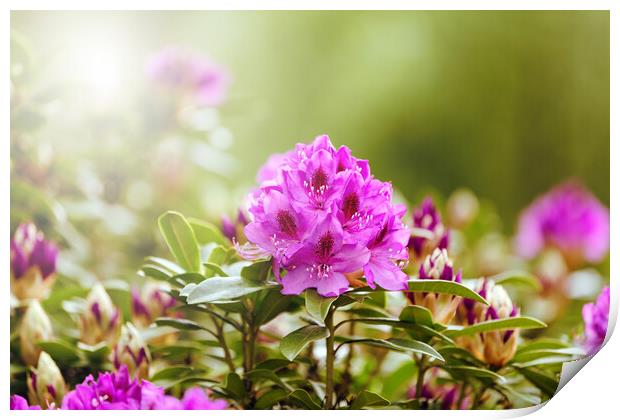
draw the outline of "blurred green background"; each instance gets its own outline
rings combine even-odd
[[[131,134],[133,124],[124,115],[141,113],[140,107],[149,102],[149,89],[140,88],[146,58],[165,45],[186,45],[203,52],[230,69],[234,79],[228,100],[221,110],[222,124],[229,129],[234,141],[228,152],[239,162],[220,191],[233,186],[244,192],[252,183],[256,170],[271,153],[285,150],[320,133],[328,133],[335,144],[348,144],[356,155],[370,159],[376,177],[391,181],[412,202],[430,189],[445,194],[466,185],[479,196],[493,201],[510,231],[517,214],[534,196],[567,177],[580,177],[604,203],[609,204],[609,12],[570,11],[348,12],[12,12],[12,30],[28,42],[39,67],[35,85],[61,84],[63,100],[58,118],[37,135],[50,142],[63,157],[89,155],[108,160],[108,170],[122,171],[113,158],[117,145],[132,140],[148,148],[149,138],[118,137],[119,126]],[[99,57],[101,81],[84,74],[88,55]],[[74,86],[77,79],[93,85]],[[169,208],[180,207],[172,199]]]

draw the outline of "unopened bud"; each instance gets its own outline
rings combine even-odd
[[[20,348],[21,356],[26,365],[33,366],[37,363],[41,350],[37,344],[40,341],[46,341],[52,339],[53,335],[51,321],[37,300],[32,300],[29,305],[22,320],[20,330]]]
[[[44,408],[55,408],[60,407],[63,398],[66,392],[66,384],[60,370],[50,355],[45,352],[41,352],[38,362],[37,368],[29,376],[27,384],[30,404],[34,405],[38,405]]]
[[[113,304],[111,299],[101,284],[96,284],[92,289],[87,298],[85,307],[80,317],[79,324],[81,341],[90,345],[94,345],[104,341],[110,344],[115,343],[117,338],[121,321],[119,309]]]
[[[143,340],[139,332],[134,325],[128,322],[121,329],[121,333],[118,342],[115,346],[112,356],[112,360],[114,365],[117,370],[123,365],[127,366],[129,372],[132,377],[141,378],[148,378],[149,366],[151,358],[150,353],[147,346]]]

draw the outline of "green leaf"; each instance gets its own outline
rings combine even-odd
[[[358,410],[366,407],[370,407],[389,406],[390,402],[383,397],[375,393],[364,390],[360,392],[352,403],[350,409],[354,410]]]
[[[188,319],[164,317],[160,317],[155,320],[155,323],[159,326],[169,326],[179,330],[191,331],[204,330],[205,328],[195,322]]]
[[[547,325],[541,321],[531,317],[521,316],[523,317],[513,317],[494,320],[485,321],[469,326],[461,328],[453,327],[450,328],[444,332],[447,336],[452,337],[466,336],[491,331],[513,329],[530,329],[545,328]]]
[[[424,325],[428,327],[433,328],[433,323],[432,316],[430,312],[427,308],[421,306],[415,305],[407,306],[401,311],[401,313],[398,318],[402,321],[418,324]]]
[[[568,356],[576,356],[574,357],[569,357],[569,360],[573,359],[574,360],[585,356],[586,354],[584,350],[580,348],[576,347],[571,348],[553,349],[532,349],[528,351],[523,351],[516,354],[512,361],[513,362],[518,363],[529,362],[534,360],[539,359],[557,356],[564,356],[565,358]]]
[[[167,280],[171,277],[180,274],[184,272],[183,268],[179,266],[171,261],[161,258],[151,256],[151,257],[146,258],[141,269],[143,274],[156,279],[161,280]]]
[[[411,381],[417,371],[417,366],[414,360],[404,362],[400,367],[399,367],[388,375],[387,374],[382,382],[382,393],[386,398],[390,400],[403,393],[407,388]]]
[[[256,283],[238,276],[233,277],[214,277],[204,280],[190,291],[187,297],[187,303],[191,304],[208,303],[220,301],[224,301],[241,297],[257,291],[275,287],[275,285],[269,285]]]
[[[247,373],[246,376],[251,379],[254,384],[261,381],[270,381],[284,389],[288,390],[290,392],[292,390],[289,385],[285,384],[275,372],[271,370],[267,369],[256,369]]]
[[[325,327],[314,325],[307,325],[296,330],[290,333],[282,339],[279,348],[281,352],[287,359],[291,361],[310,343],[317,340],[327,338],[329,335],[329,331]]]
[[[196,272],[200,272],[201,268],[200,251],[196,237],[191,226],[184,216],[177,212],[165,212],[158,220],[160,230],[171,252],[175,257],[179,264],[188,271]]]
[[[248,265],[242,268],[240,273],[241,277],[251,281],[262,283],[266,281],[270,272],[272,268],[272,260],[259,260]]]
[[[277,389],[272,389],[266,392],[258,398],[255,404],[254,408],[259,410],[268,409],[274,406],[275,404],[284,399],[289,395],[289,392],[279,388],[275,388]]]
[[[70,364],[75,362],[80,359],[80,355],[78,349],[74,347],[67,343],[60,341],[41,341],[36,344],[40,349],[46,352],[51,356],[54,361],[64,364]]]
[[[242,379],[235,373],[229,373],[226,377],[225,381],[221,387],[230,395],[236,400],[241,401],[245,399],[247,395]]]
[[[308,313],[311,316],[322,324],[324,321],[329,311],[331,305],[338,297],[324,297],[318,294],[318,292],[314,289],[307,289],[305,292],[305,306]]]
[[[529,381],[538,388],[546,395],[550,398],[554,395],[558,387],[559,383],[555,378],[544,372],[540,370],[533,368],[517,368],[518,371]]]
[[[197,240],[200,245],[205,245],[210,243],[214,243],[225,246],[230,246],[230,241],[226,238],[223,235],[218,228],[214,225],[205,221],[193,218],[188,218],[187,220],[194,231]]]
[[[290,296],[282,295],[279,290],[271,289],[260,291],[256,300],[256,304],[253,310],[254,321],[256,325],[262,325],[267,323],[283,312],[289,309],[292,305],[294,299]]]
[[[186,366],[180,365],[178,366],[173,366],[164,368],[158,371],[151,377],[151,381],[160,381],[166,379],[178,379],[182,377],[186,376],[192,373],[203,373],[201,372],[197,372],[193,368]]]
[[[78,341],[77,346],[79,350],[81,350],[90,363],[101,363],[106,359],[109,354],[111,350],[107,343],[103,342],[95,345],[89,345]]]
[[[256,369],[266,369],[274,371],[276,371],[283,368],[288,366],[288,365],[292,362],[286,359],[268,359],[261,362],[256,365]]]
[[[297,389],[288,395],[288,398],[295,403],[307,409],[314,410],[320,410],[321,408],[320,402],[310,396],[308,392],[302,389]]]
[[[539,280],[534,276],[528,273],[523,271],[516,271],[509,271],[501,273],[491,277],[495,284],[500,284],[503,286],[510,285],[519,286],[523,286],[538,291],[542,288]]]
[[[444,358],[432,347],[425,343],[419,341],[399,338],[381,339],[369,338],[351,339],[344,337],[336,337],[342,342],[339,347],[346,344],[364,344],[373,346],[386,348],[392,350],[409,353],[417,353],[427,355],[438,359],[444,362]]]
[[[213,274],[208,277],[211,277],[215,275],[222,276],[228,276],[228,275],[218,264],[211,262],[207,262],[203,263],[203,265],[206,269],[210,270]]]
[[[484,304],[488,306],[488,302],[474,291],[464,285],[453,281],[441,280],[426,280],[428,279],[420,280],[415,279],[408,281],[409,289],[410,292],[430,292],[448,294],[471,299]]]
[[[505,378],[493,371],[479,367],[470,366],[466,366],[445,366],[444,369],[450,372],[454,376],[461,376],[464,378],[469,378],[474,377],[480,379],[486,380],[490,380],[497,383],[502,384],[506,382]]]
[[[210,251],[207,258],[207,262],[217,265],[222,265],[226,263],[228,258],[228,252],[226,248],[222,246],[214,246]],[[225,277],[228,274],[224,274]]]

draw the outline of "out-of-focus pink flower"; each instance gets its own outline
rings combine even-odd
[[[610,291],[609,287],[605,287],[597,298],[596,302],[584,305],[582,309],[582,313],[585,329],[584,346],[588,354],[594,354],[602,345],[605,338],[608,326],[608,321],[610,305]]]
[[[161,50],[152,56],[147,65],[147,73],[152,79],[163,87],[184,96],[190,97],[197,105],[206,106],[216,106],[221,104],[225,99],[230,83],[230,74],[225,69],[211,61],[208,57],[195,51],[180,47],[168,47]]]
[[[402,290],[406,288],[407,276],[401,271],[401,265],[408,257],[407,245],[409,234],[401,219],[405,211],[403,207],[392,204],[392,185],[373,178],[367,161],[355,158],[346,146],[335,149],[327,135],[317,137],[311,144],[298,144],[292,151],[271,158],[259,173],[260,187],[249,195],[249,212],[253,219],[244,229],[248,240],[273,257],[275,275],[279,280],[279,269],[284,268],[288,273],[281,279],[284,294],[297,294],[308,288],[315,288],[322,296],[336,296],[347,290],[350,284],[358,285],[358,278],[365,274],[368,285],[373,288],[378,285],[389,290]],[[245,249],[238,247],[240,255],[250,255]],[[257,250],[251,254],[261,255]]]
[[[33,223],[19,225],[10,243],[11,269],[11,292],[19,299],[42,299],[47,297],[55,279],[56,265],[58,254],[58,249],[53,243],[46,240],[42,232],[38,230]]]
[[[18,395],[12,395],[10,398],[10,410],[41,410],[40,406],[36,405],[30,406],[25,398],[22,397]]]
[[[222,399],[210,400],[207,393],[201,387],[193,387],[186,390],[181,401],[182,409],[187,410],[223,410],[228,408],[228,402]]]
[[[576,267],[585,261],[591,263],[597,263],[605,257],[609,250],[609,210],[595,197],[579,183],[574,181],[570,181],[556,187],[544,195],[536,199],[520,216],[516,241],[517,250],[524,257],[529,259],[535,257],[546,247],[553,247],[560,250],[571,267]]]

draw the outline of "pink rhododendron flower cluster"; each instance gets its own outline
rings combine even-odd
[[[588,354],[594,354],[603,345],[607,331],[610,305],[610,291],[609,287],[605,287],[597,298],[595,302],[584,305],[582,309],[582,313],[585,329],[584,346]]]
[[[570,266],[575,267],[584,261],[592,263],[600,262],[607,254],[609,249],[609,210],[595,197],[580,184],[572,181],[560,185],[536,200],[521,214],[516,242],[518,252],[525,258],[534,258],[547,246],[553,247],[561,251]]]
[[[220,410],[225,409],[229,406],[225,400],[211,400],[202,388],[194,387],[186,390],[182,399],[166,395],[163,388],[145,380],[132,379],[126,366],[122,366],[117,372],[100,372],[96,380],[90,375],[72,391],[63,398],[61,410],[121,410],[125,409],[136,410]],[[12,395],[10,405],[12,410],[40,409],[40,406],[29,406],[26,400],[18,395]]]
[[[279,267],[288,271],[281,279],[283,294],[298,294],[308,288],[314,288],[323,296],[337,296],[347,290],[351,281],[357,283],[362,275],[372,289],[378,285],[387,290],[402,290],[407,288],[407,277],[401,270],[402,264],[408,257],[409,230],[401,220],[406,211],[405,206],[392,204],[392,185],[373,178],[368,162],[354,157],[346,146],[335,149],[326,134],[316,138],[312,144],[298,144],[294,150],[269,160],[266,167],[259,171],[260,187],[250,195],[249,211],[253,219],[244,229],[247,239],[273,257],[276,275],[279,279]]]

